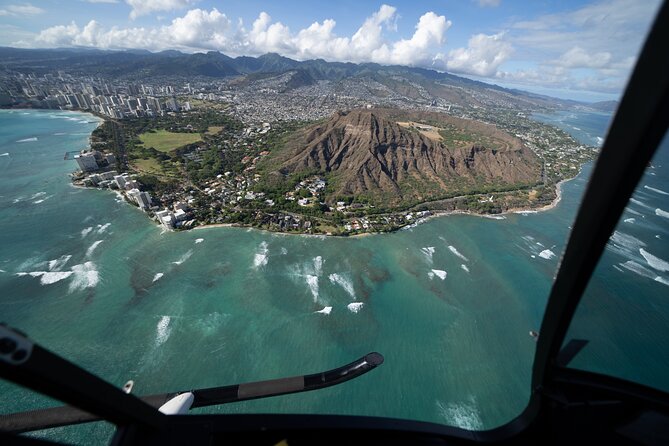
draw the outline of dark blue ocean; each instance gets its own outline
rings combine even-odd
[[[527,404],[535,343],[527,331],[539,329],[549,290],[592,166],[585,166],[577,178],[562,185],[562,201],[552,210],[487,218],[462,215],[439,217],[398,233],[351,238],[292,236],[238,228],[210,228],[169,234],[110,192],[71,187],[67,174],[76,169],[74,161],[63,159],[65,152],[84,148],[97,119],[85,114],[47,111],[0,111],[0,320],[22,330],[39,343],[119,386],[133,378],[137,395],[222,385],[320,371],[346,363],[374,350],[387,358],[381,367],[355,381],[321,391],[209,408],[210,412],[231,413],[256,412],[349,414],[407,418],[477,429],[494,428],[514,418]],[[569,335],[592,340],[571,365],[612,374],[669,390],[668,322],[669,314],[669,229],[669,161],[666,149],[648,170],[599,267]],[[590,112],[536,117],[560,126],[588,145],[604,137],[610,116]],[[5,413],[54,404],[48,400],[11,385],[0,382],[0,409]],[[100,423],[44,432],[49,437],[90,443],[107,439],[113,428]]]

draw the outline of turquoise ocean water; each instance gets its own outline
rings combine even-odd
[[[539,329],[550,286],[591,168],[587,165],[575,180],[563,184],[563,199],[555,209],[538,213],[512,214],[497,219],[458,215],[440,217],[398,233],[344,239],[285,235],[238,228],[213,228],[166,234],[145,215],[110,192],[73,188],[67,175],[77,167],[73,160],[63,160],[64,152],[84,148],[96,121],[88,114],[47,111],[0,111],[0,320],[22,330],[38,342],[119,386],[133,378],[137,395],[215,386],[320,371],[347,363],[373,350],[384,354],[385,365],[355,381],[321,391],[209,408],[209,412],[232,413],[257,412],[373,415],[421,420],[477,429],[493,428],[516,417],[527,403],[535,343],[527,331]],[[639,355],[649,354],[662,369],[631,378],[656,382],[668,390],[668,358],[657,356],[668,340],[656,346],[637,333],[632,339],[645,344],[640,353],[627,337],[633,330],[665,330],[668,311],[665,265],[652,259],[649,264],[638,249],[623,251],[612,243],[601,273],[573,331],[594,339],[592,353],[575,359],[576,366],[600,370],[612,365],[607,353],[615,343],[617,374],[628,375]],[[644,188],[639,206],[629,208],[634,222],[621,233],[641,242],[660,262],[668,258],[666,216],[654,209],[669,211],[666,195]],[[537,117],[567,127],[586,144],[604,136],[609,115],[581,114]],[[54,404],[23,389],[0,382],[0,409],[5,413]],[[626,286],[635,286],[640,298],[624,295],[652,323],[613,333],[626,301],[611,305],[611,297]],[[56,430],[47,434],[74,441],[107,438],[112,429],[103,423]],[[657,165],[642,183],[661,191],[669,190],[665,162]]]

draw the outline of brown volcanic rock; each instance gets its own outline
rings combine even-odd
[[[347,113],[338,112],[325,122],[307,128],[295,134],[278,157],[281,173],[288,174],[307,170],[328,173],[336,195],[365,195],[375,200],[382,199],[385,204],[394,205],[401,203],[418,202],[454,194],[474,192],[489,187],[523,186],[538,183],[541,177],[541,163],[537,156],[517,139],[488,124],[456,118],[441,114],[376,109],[372,110],[354,110]],[[404,121],[430,122],[434,126],[442,128],[449,126],[488,143],[489,147],[479,143],[452,141],[447,145],[434,132],[430,134],[398,123]]]

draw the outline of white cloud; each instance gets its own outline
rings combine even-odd
[[[133,20],[140,16],[160,11],[172,11],[186,8],[191,5],[197,2],[199,0],[124,0],[132,9],[129,17]]]
[[[486,77],[495,76],[500,65],[508,59],[513,52],[513,48],[509,42],[505,41],[502,34],[489,35],[483,34],[478,34],[473,36],[469,39],[467,48],[460,48],[450,51],[446,66],[450,70],[456,72]]]
[[[41,14],[45,12],[45,10],[41,8],[29,4],[13,5],[7,5],[4,9],[0,9],[0,16],[29,16]]]
[[[601,52],[590,54],[581,47],[575,46],[566,52],[556,61],[554,63],[559,66],[567,68],[604,68],[608,66],[612,58],[611,52]]]
[[[81,0],[88,3],[98,4],[96,3],[114,4],[118,3],[118,0]]]

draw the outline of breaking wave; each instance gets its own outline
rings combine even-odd
[[[312,294],[314,302],[318,302],[319,290],[318,277],[314,275],[306,275],[305,278],[307,284]]]
[[[48,261],[48,267],[49,271],[60,271],[71,258],[73,256],[69,255],[64,255],[56,259]]]
[[[84,238],[93,230],[93,227],[87,227],[81,231],[81,237]]]
[[[268,263],[268,246],[267,242],[263,241],[259,246],[258,250],[254,256],[253,266],[257,269],[264,266]]]
[[[314,313],[318,313],[328,315],[330,314],[332,310],[332,306],[326,306],[322,309],[314,312]]]
[[[83,264],[75,265],[71,268],[73,273],[73,278],[70,284],[70,292],[95,287],[99,281],[99,274],[94,263],[88,261]]]
[[[38,138],[36,137],[30,137],[32,138],[27,138],[15,141],[18,143],[29,142],[33,142],[38,140]]]
[[[669,219],[669,212],[663,210],[659,208],[655,209],[655,215],[662,217],[667,218]]]
[[[361,310],[364,305],[364,303],[360,302],[352,302],[354,303],[349,303],[347,306],[348,310],[352,312],[353,313],[357,313]]]
[[[5,153],[0,154],[0,156],[9,156],[9,152],[5,152]]]
[[[464,261],[469,261],[468,258],[461,254],[454,246],[450,245],[449,244],[448,248],[452,253]]]
[[[110,227],[111,223],[107,223],[103,225],[97,225],[97,233],[100,234],[101,234],[107,231],[108,228]]]
[[[40,277],[40,284],[45,285],[53,284],[69,277],[74,273],[71,271],[51,271],[47,272],[41,271],[27,273],[32,277]],[[24,276],[26,273],[18,273]]]
[[[87,249],[86,254],[87,257],[90,257],[98,246],[100,246],[98,245],[104,241],[102,240],[97,240]]]
[[[555,257],[555,253],[549,249],[545,249],[538,254],[539,256],[545,259],[551,259]]]
[[[337,273],[329,274],[329,279],[333,284],[337,284],[341,286],[354,300],[356,299],[355,292],[353,284],[350,280],[343,276]]]
[[[432,262],[433,260],[433,255],[435,252],[435,247],[423,247],[425,248],[421,248],[421,252],[425,255],[429,262]]]
[[[465,264],[461,264],[461,268],[468,273],[471,271],[469,269]]]
[[[189,250],[178,259],[180,260],[175,261],[171,262],[176,265],[180,265],[182,264],[192,256],[193,252],[192,250]]]
[[[203,242],[204,240],[203,238],[200,238],[196,239],[194,243],[197,244],[199,244]]]
[[[642,248],[639,251],[640,253],[646,261],[649,266],[658,271],[663,272],[669,272],[669,262],[668,262],[653,255]]]
[[[441,279],[441,280],[445,280],[446,276],[447,276],[447,272],[443,270],[432,269],[429,273],[428,271],[428,277],[429,277],[431,281],[435,276]]]
[[[652,187],[645,185],[643,187],[648,190],[655,192],[662,195],[669,195],[669,193],[666,192],[662,190]]]
[[[157,281],[163,277],[164,275],[164,273],[160,272],[162,273],[156,273],[153,278],[152,283]]]

